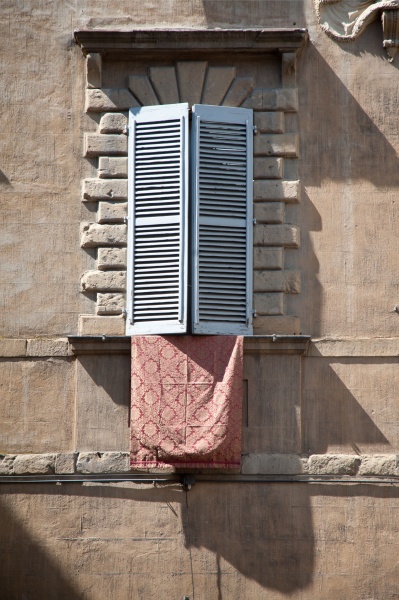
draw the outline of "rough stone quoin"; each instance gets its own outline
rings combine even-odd
[[[81,232],[81,246],[84,248],[88,247],[107,246],[126,246],[127,242],[127,225],[116,224],[82,223]]]
[[[81,290],[84,292],[112,292],[125,291],[126,287],[126,273],[123,271],[96,271],[88,271],[84,273],[81,279]]]
[[[98,174],[100,178],[128,178],[128,162],[127,158],[123,157],[99,157]]]
[[[123,133],[127,125],[127,113],[106,113],[101,117],[99,127],[99,132],[104,134],[115,133]]]
[[[101,270],[126,269],[127,265],[127,252],[126,248],[116,247],[112,248],[101,248],[101,246],[98,250],[97,261],[97,268]]]
[[[118,111],[129,110],[130,108],[140,106],[129,90],[125,88],[103,89],[86,89],[86,112],[97,112]]]
[[[254,231],[254,246],[275,246],[294,247],[298,247],[300,242],[299,233],[299,229],[297,226],[285,224],[281,225],[264,225],[260,224],[255,226]]]
[[[254,273],[254,292],[282,292],[292,294],[300,293],[300,276],[299,272],[293,271],[260,271],[256,270]]]
[[[82,193],[83,197],[83,201],[111,200],[127,200],[128,188],[128,184],[127,180],[121,179],[85,179],[83,182],[83,189]]]
[[[127,154],[127,136],[122,134],[121,135],[115,134],[98,134],[86,133],[84,140],[84,156],[89,158],[103,155],[110,156],[118,156]]]
[[[262,180],[254,181],[254,200],[255,202],[259,200],[291,202],[298,202],[300,199],[300,185],[299,181]]]

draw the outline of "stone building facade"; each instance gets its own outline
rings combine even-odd
[[[397,387],[399,346],[397,220],[399,129],[397,114],[399,81],[396,58],[390,63],[384,54],[380,24],[374,21],[356,41],[343,45],[325,36],[311,0],[182,0],[127,2],[5,0],[1,7],[2,148],[0,169],[2,261],[0,295],[0,526],[1,542],[0,595],[8,600],[143,598],[236,599],[383,599],[399,597],[395,550],[399,533],[399,441]],[[133,473],[129,467],[130,343],[125,333],[127,170],[127,110],[135,106],[181,102],[252,108],[257,129],[254,139],[254,335],[244,339],[243,449],[241,473]]]

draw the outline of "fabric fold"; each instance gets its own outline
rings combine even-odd
[[[234,336],[133,336],[132,341],[131,427],[131,465],[133,469],[170,468],[202,468],[239,469],[241,461],[241,446],[243,375],[243,338]]]

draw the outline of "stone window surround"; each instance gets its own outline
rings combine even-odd
[[[283,123],[285,113],[297,111],[296,58],[309,37],[304,29],[282,29],[209,30],[161,29],[125,31],[95,30],[75,31],[75,40],[86,57],[87,72],[86,111],[103,113],[98,134],[87,134],[85,155],[89,157],[101,157],[98,179],[84,180],[82,201],[98,202],[97,223],[82,223],[82,247],[98,248],[98,270],[83,273],[81,285],[84,292],[97,293],[96,315],[80,315],[79,335],[124,335],[125,322],[123,317],[125,268],[122,264],[112,267],[113,261],[123,260],[126,231],[122,214],[126,207],[126,179],[108,179],[113,176],[102,173],[101,169],[108,161],[106,149],[97,149],[89,144],[110,143],[112,138],[124,147],[122,121],[118,124],[118,114],[128,108],[129,98],[134,100],[128,89],[103,89],[101,79],[102,61],[138,58],[149,61],[169,59],[177,61],[186,60],[218,60],[230,65],[236,58],[278,56],[281,62],[281,87],[273,89],[253,89],[243,105],[254,109],[255,121],[270,116]],[[255,304],[263,303],[254,322],[254,334],[300,334],[300,324],[297,316],[284,313],[283,295],[300,293],[300,278],[298,272],[284,269],[284,248],[295,248],[299,246],[299,231],[295,224],[285,222],[285,205],[300,200],[299,181],[283,180],[283,164],[285,158],[298,158],[296,133],[284,133],[284,126],[263,129],[255,138],[259,154],[278,165],[279,173],[255,181],[255,208],[264,209],[255,229],[255,253],[267,257],[265,264],[257,264],[255,256],[254,289],[259,292],[255,298]],[[106,261],[109,253],[112,265],[103,265],[101,261]],[[103,238],[109,235],[114,236],[115,244]],[[108,125],[116,122],[114,134]],[[126,152],[122,149],[118,156],[126,156]],[[102,189],[113,184],[114,189],[108,190]],[[111,197],[115,205],[105,201]]]

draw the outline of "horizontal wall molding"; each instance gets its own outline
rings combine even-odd
[[[96,53],[113,56],[131,54],[138,55],[143,54],[147,57],[154,53],[158,57],[164,53],[170,57],[175,52],[179,56],[215,53],[219,55],[244,54],[253,55],[274,52],[284,53],[291,52],[297,52],[308,39],[307,29],[292,28],[274,29],[186,29],[139,29],[127,31],[103,30],[94,29],[78,30],[74,32],[75,42],[81,47],[84,54]]]
[[[309,358],[335,357],[340,358],[360,358],[364,357],[399,358],[399,338],[343,338],[339,339],[319,338],[303,335],[255,335],[244,337],[244,349],[246,354],[301,354]],[[81,354],[123,354],[130,353],[130,336],[107,334],[104,327],[105,334],[101,335],[81,335],[64,337],[28,338],[0,338],[0,358],[68,357]],[[121,316],[115,317],[91,317],[95,319],[101,318],[101,322],[106,323],[110,320],[120,323],[124,322]]]
[[[394,454],[359,455],[353,454],[323,454],[306,457],[292,454],[261,454],[246,454],[242,458],[241,476],[308,477],[356,478],[360,481],[372,477],[399,479],[398,455]],[[17,477],[33,475],[51,476],[58,475],[86,475],[127,474],[136,472],[130,466],[130,453],[125,451],[77,451],[68,453],[0,454],[0,476]],[[147,469],[147,473],[171,473],[176,471],[171,467],[159,469]],[[194,469],[196,473],[207,473],[206,469]],[[235,479],[236,475],[231,476]]]
[[[331,338],[322,338],[318,339],[313,339],[309,345],[307,355],[311,357],[399,357],[399,338],[339,338],[335,339]]]

